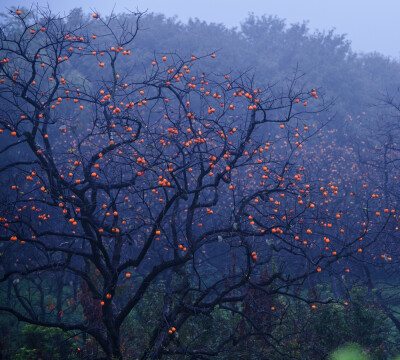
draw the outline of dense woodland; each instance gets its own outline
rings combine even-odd
[[[120,14],[86,14],[77,8],[64,17],[46,8],[11,9],[0,17],[0,359],[220,359],[327,359],[334,350],[347,343],[355,343],[367,359],[393,359],[400,354],[400,230],[400,162],[400,63],[378,54],[354,54],[347,38],[332,31],[311,33],[306,23],[290,25],[275,17],[250,16],[235,30],[193,19],[186,24],[158,15],[136,12]]]

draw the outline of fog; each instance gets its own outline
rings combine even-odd
[[[93,8],[105,15],[114,10],[120,12],[138,9],[142,11],[146,9],[150,12],[161,13],[169,17],[175,17],[185,22],[190,18],[197,18],[209,22],[221,23],[229,27],[238,27],[250,12],[256,15],[275,15],[282,19],[286,19],[288,24],[307,21],[311,30],[317,29],[321,31],[335,29],[338,34],[347,34],[347,39],[351,41],[353,50],[359,52],[372,52],[376,51],[394,58],[400,58],[400,47],[398,37],[400,30],[400,23],[397,18],[400,11],[400,2],[396,0],[371,0],[359,1],[337,0],[309,0],[302,2],[291,0],[271,1],[273,0],[247,2],[239,0],[205,0],[201,1],[165,0],[119,0],[115,2],[106,0],[90,1],[71,0],[67,2],[55,0],[47,1],[37,1],[41,5],[49,5],[53,11],[63,13],[75,7],[82,7],[86,12]],[[14,6],[31,6],[32,2],[27,0],[22,1],[0,0],[0,10]]]

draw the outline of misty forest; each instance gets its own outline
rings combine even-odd
[[[63,16],[46,7],[13,8],[1,13],[0,24],[0,359],[14,360],[95,360],[160,359],[180,360],[395,359],[400,353],[400,62],[378,53],[354,53],[348,40],[334,31],[311,32],[305,22],[291,25],[274,16],[249,15],[237,29],[193,19],[186,23],[160,15],[136,11],[113,14],[86,13],[78,8]]]

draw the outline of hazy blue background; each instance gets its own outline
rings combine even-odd
[[[306,0],[302,2],[297,0],[255,0],[251,1],[237,0],[203,0],[199,1],[177,0],[119,0],[115,2],[108,0],[98,0],[94,1],[76,0],[63,1],[55,0],[34,2],[43,5],[48,4],[55,12],[64,12],[76,7],[81,7],[87,11],[94,9],[103,14],[108,14],[114,6],[117,13],[128,9],[133,10],[137,7],[141,10],[147,9],[151,12],[162,13],[168,16],[176,16],[183,21],[196,17],[204,21],[222,23],[229,27],[238,26],[250,11],[257,15],[276,15],[281,18],[285,18],[289,24],[308,20],[310,29],[328,30],[334,28],[338,34],[347,34],[347,39],[351,40],[354,51],[370,52],[376,51],[400,60],[400,23],[399,19],[400,9],[400,0]],[[0,12],[11,6],[31,6],[32,2],[27,0],[0,0]]]

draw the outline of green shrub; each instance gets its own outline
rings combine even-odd
[[[33,359],[50,360],[72,360],[77,359],[76,353],[77,345],[74,341],[72,335],[64,332],[60,329],[56,328],[49,328],[33,325],[27,325],[22,329],[23,342],[24,346],[17,351],[15,360],[29,360]]]

